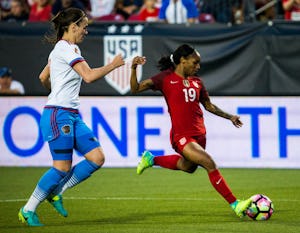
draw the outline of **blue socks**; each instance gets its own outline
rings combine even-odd
[[[40,179],[36,187],[31,196],[24,207],[25,212],[26,211],[32,211],[34,212],[35,210],[41,202],[45,200],[50,193],[57,187],[59,183],[67,174],[66,172],[60,171],[53,167],[46,172],[44,174]]]
[[[62,194],[66,189],[73,187],[78,184],[90,177],[92,173],[99,169],[100,166],[91,161],[85,159],[76,165],[68,172],[64,172],[57,169],[53,167],[48,170],[40,179],[36,187],[28,201],[24,207],[24,211],[32,211],[34,212],[38,205],[47,198],[50,198],[58,194]]]
[[[66,176],[67,172],[64,172],[52,167],[41,177],[37,185],[36,189],[33,194],[34,194],[35,197],[41,201],[45,200],[48,195],[54,190],[62,179]]]
[[[57,187],[53,192],[52,195],[62,194],[66,189],[73,187],[78,184],[90,177],[92,173],[93,173],[100,168],[100,166],[91,161],[85,159],[77,164],[72,169],[67,175],[60,183]]]

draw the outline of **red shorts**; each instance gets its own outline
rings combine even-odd
[[[173,141],[171,137],[171,142],[172,146],[177,153],[182,154],[183,152],[184,147],[189,143],[191,142],[195,142],[199,144],[200,145],[205,149],[206,145],[206,136],[204,135],[200,135],[202,136],[184,136],[179,139],[180,140]]]

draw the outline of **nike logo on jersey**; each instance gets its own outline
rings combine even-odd
[[[175,84],[179,82],[177,81],[170,81],[171,84]]]

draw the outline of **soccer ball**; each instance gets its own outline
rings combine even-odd
[[[274,210],[274,206],[270,198],[269,199],[266,195],[260,194],[256,194],[251,197],[252,202],[250,206],[247,210],[246,213],[251,219],[256,220],[268,220],[272,215]]]

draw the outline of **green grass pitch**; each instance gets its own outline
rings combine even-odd
[[[254,221],[247,217],[241,219],[236,216],[229,206],[213,188],[209,183],[206,172],[202,169],[198,169],[194,174],[188,174],[178,171],[171,171],[166,169],[156,168],[148,169],[141,176],[136,175],[134,168],[104,168],[95,173],[91,178],[77,186],[65,192],[64,197],[64,204],[69,213],[67,218],[60,217],[48,203],[42,203],[39,207],[37,212],[44,227],[29,227],[19,222],[17,215],[19,208],[24,205],[34,188],[37,181],[47,168],[14,168],[0,167],[0,207],[1,211],[0,226],[0,233],[33,233],[141,233],[210,233],[214,232],[223,233],[245,232],[256,233],[300,233],[300,184],[299,180],[300,170],[296,169],[220,169],[223,175],[237,197],[242,199],[258,193],[266,194],[274,202],[275,212],[269,221]]]

